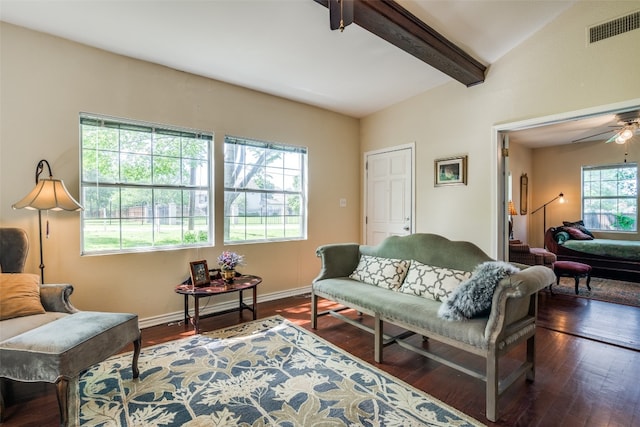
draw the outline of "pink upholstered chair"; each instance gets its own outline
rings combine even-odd
[[[556,255],[543,248],[530,248],[529,245],[524,243],[519,240],[510,240],[509,245],[509,261],[512,262],[528,265],[543,265],[552,268],[553,264],[557,259]]]

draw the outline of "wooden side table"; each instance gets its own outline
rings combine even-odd
[[[195,287],[190,284],[180,284],[175,288],[175,292],[184,296],[184,317],[185,325],[187,325],[189,320],[189,296],[194,297],[194,313],[192,321],[196,335],[201,333],[200,324],[200,319],[217,315],[238,311],[241,321],[244,309],[253,312],[253,320],[257,319],[257,287],[262,281],[261,277],[250,275],[241,275],[235,277],[232,283],[228,284],[222,279],[212,279],[209,286],[201,287]],[[239,307],[200,316],[199,299],[205,297],[210,297],[234,292],[239,292]],[[253,295],[251,307],[243,302],[243,291],[252,289]]]

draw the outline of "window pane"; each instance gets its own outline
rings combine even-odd
[[[86,209],[82,216],[83,253],[96,252],[113,252],[208,244],[212,244],[210,213],[211,135],[118,121],[112,119],[81,115],[81,165],[82,175],[81,188],[82,202]]]
[[[180,175],[175,173],[180,170],[181,163],[180,158],[170,157],[161,157],[157,156],[153,158],[153,182],[156,184],[163,184],[178,185],[180,182]]]
[[[637,164],[625,164],[623,165],[610,165],[598,167],[583,168],[583,216],[586,226],[595,230],[610,231],[637,231]]]
[[[205,160],[191,159],[184,159],[182,162],[182,175],[181,181],[182,185],[186,186],[209,187],[209,161]]]
[[[225,181],[225,243],[236,242],[301,239],[306,238],[306,189],[306,149],[302,147],[294,147],[227,136],[225,140]]]
[[[154,155],[160,156],[161,155],[175,157],[179,157],[181,153],[181,140],[179,135],[156,134],[153,142],[153,151]]]

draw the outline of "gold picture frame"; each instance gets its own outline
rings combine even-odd
[[[460,185],[467,185],[467,170],[468,156],[459,156],[440,159],[436,159],[434,162],[434,182],[435,186]]]
[[[190,262],[191,281],[194,287],[201,287],[208,286],[211,282],[208,266],[206,260],[196,261]]]

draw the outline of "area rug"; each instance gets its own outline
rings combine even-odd
[[[143,349],[139,360],[140,378],[132,381],[130,353],[115,356],[93,367],[81,376],[78,388],[80,404],[77,422],[87,426],[267,426],[483,426],[479,422],[365,362],[356,358],[280,316],[268,318]]]
[[[635,306],[640,307],[640,283],[622,281],[602,278],[592,277],[590,282],[591,292],[587,288],[585,278],[580,279],[579,286],[579,293],[577,296],[591,299]],[[559,285],[554,284],[552,287],[553,293],[576,296],[575,291],[575,282],[573,278],[567,277],[561,277]]]

